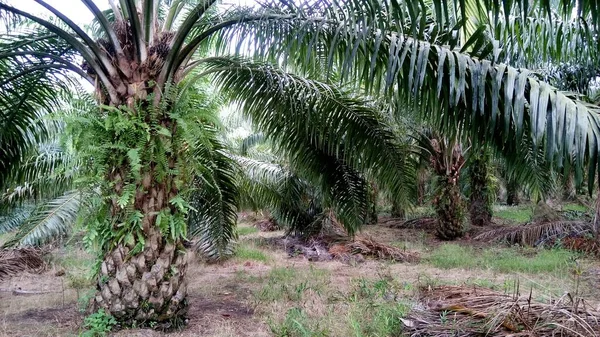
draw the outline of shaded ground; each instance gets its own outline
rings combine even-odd
[[[219,265],[194,264],[189,267],[189,322],[185,329],[168,336],[309,336],[388,335],[401,329],[400,317],[404,317],[417,304],[417,289],[424,286],[470,284],[510,293],[517,283],[523,293],[532,290],[535,299],[548,301],[567,292],[585,296],[589,305],[598,306],[600,298],[600,263],[596,260],[584,259],[563,250],[543,251],[475,242],[467,237],[451,245],[434,239],[432,231],[426,228],[395,229],[382,224],[365,227],[364,233],[378,240],[407,250],[419,252],[423,258],[419,264],[395,263],[367,259],[364,263],[344,263],[340,261],[310,262],[301,256],[289,257],[284,250],[271,247],[264,238],[281,236],[282,232],[258,233],[243,228],[240,255]],[[86,280],[90,257],[75,249],[57,252],[55,260],[50,262],[48,270],[41,275],[23,275],[0,283],[0,304],[0,336],[78,336],[82,331],[83,315],[79,309],[89,296],[90,282]],[[164,334],[150,330],[125,330],[113,335],[118,336],[160,336]],[[15,296],[10,290],[18,288],[46,293]],[[529,272],[527,264],[536,265],[536,273]],[[503,265],[507,260],[515,264]],[[480,259],[473,264],[474,256]]]

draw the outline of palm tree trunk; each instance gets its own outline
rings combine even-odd
[[[570,172],[567,177],[564,177],[563,190],[563,200],[572,201],[576,199],[577,192],[575,187],[574,180],[574,172]]]
[[[506,202],[508,206],[518,206],[520,203],[518,184],[518,183],[509,178],[506,188],[507,188],[507,202]]]
[[[393,200],[395,201],[392,201],[392,205],[391,212],[390,212],[392,217],[401,218],[405,218],[406,214],[405,210],[399,205],[397,201]]]
[[[596,200],[596,204],[594,217],[593,221],[592,232],[597,242],[600,243],[600,192],[599,192]]]
[[[426,180],[426,176],[427,172],[425,168],[419,168],[417,174],[417,206],[423,206],[425,199]]]
[[[452,178],[439,178],[438,194],[433,202],[436,210],[437,219],[438,225],[437,223],[436,235],[443,240],[451,240],[462,236],[464,233],[463,221],[464,217],[464,205],[458,183]]]
[[[106,310],[126,326],[133,326],[136,322],[138,326],[143,326],[155,322],[169,328],[182,325],[187,307],[186,297],[187,285],[185,280],[186,262],[185,250],[181,244],[166,243],[158,228],[153,228],[148,231],[143,252],[131,255],[130,248],[122,244],[118,245],[113,251],[106,255],[102,264],[98,286],[99,292],[96,296],[96,305]]]
[[[436,196],[434,200],[434,205],[437,215],[437,228],[436,235],[443,240],[451,240],[460,237],[464,234],[463,222],[464,216],[464,205],[459,185],[460,172],[465,162],[462,147],[458,142],[441,138],[439,139],[432,138],[430,141],[432,150],[430,159],[433,170],[437,174],[438,182]]]
[[[378,220],[377,207],[377,203],[379,194],[378,189],[376,184],[370,181],[369,186],[369,205],[366,223],[372,225],[377,224]]]
[[[488,171],[487,167],[489,163],[488,156],[485,150],[481,150],[474,159],[469,170],[470,176],[471,192],[469,210],[471,224],[475,226],[483,226],[487,225],[491,222],[492,214],[492,206],[489,187],[488,184]]]
[[[145,149],[149,148],[154,144],[163,144],[162,154],[156,151],[142,158],[145,162],[138,166],[126,161],[109,158],[107,179],[110,183],[105,195],[111,195],[107,208],[110,213],[110,228],[114,234],[107,244],[103,245],[104,256],[99,273],[95,303],[97,308],[102,308],[116,318],[122,326],[151,326],[171,329],[182,325],[187,307],[186,295],[187,285],[185,278],[187,259],[186,249],[183,245],[181,233],[185,233],[185,218],[181,208],[174,202],[180,193],[178,186],[182,186],[180,173],[177,166],[178,142],[170,135],[151,133],[147,141],[141,147]],[[161,126],[175,134],[175,122],[165,114],[160,119]],[[135,187],[135,193],[125,207],[118,202],[127,192]],[[139,214],[139,221],[131,220],[132,214]],[[114,142],[119,143],[119,137],[115,137]],[[125,119],[129,117],[123,112]]]

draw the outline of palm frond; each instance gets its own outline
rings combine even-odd
[[[269,211],[278,223],[282,225],[290,232],[302,233],[313,220],[315,215],[310,210],[310,205],[318,204],[317,208],[321,208],[321,201],[315,193],[311,191],[310,186],[291,171],[280,165],[240,156],[231,155],[231,158],[237,162],[240,167],[239,178],[240,204],[241,208],[264,209]]]
[[[70,79],[68,75],[68,69],[59,67],[67,63],[75,62],[76,54],[69,45],[45,31],[25,30],[19,33],[3,34],[0,38],[0,69],[0,127],[3,131],[0,135],[0,184],[1,186],[11,168],[23,158],[34,147],[48,139],[57,122],[44,119],[44,116],[60,108],[62,104],[63,93],[69,92]]]
[[[575,234],[582,235],[591,231],[591,225],[589,222],[577,221],[552,221],[539,224],[527,224],[519,226],[502,228],[488,231],[478,235],[473,239],[481,241],[488,241],[493,240],[530,246],[535,246],[551,240],[567,236],[571,234]]]
[[[261,133],[252,133],[246,137],[241,140],[241,142],[239,150],[240,155],[245,156],[248,154],[249,149],[255,146],[264,142],[266,137]]]
[[[16,208],[11,209],[7,211],[2,215],[0,215],[0,234],[2,234],[16,229],[21,226],[31,214],[34,208],[34,205],[23,205],[23,206]]]
[[[224,146],[218,140],[216,130],[208,125],[203,125],[204,134],[194,134],[194,156],[198,161],[198,168],[194,183],[195,189],[191,194],[190,203],[193,209],[188,216],[188,231],[192,238],[197,239],[196,248],[204,257],[210,260],[219,260],[230,256],[234,251],[237,238],[236,224],[237,220],[238,188],[236,177],[237,167],[224,150]]]
[[[318,70],[323,74],[338,72],[341,83],[354,83],[356,87],[389,99],[401,112],[406,105],[418,111],[421,115],[449,134],[465,132],[474,140],[494,143],[497,148],[514,153],[519,143],[511,141],[529,137],[535,146],[544,146],[547,159],[555,168],[562,168],[569,160],[581,178],[586,163],[591,176],[595,176],[598,153],[597,139],[600,128],[599,108],[542,82],[533,71],[474,57],[453,47],[422,40],[412,31],[398,30],[400,20],[386,11],[364,12],[364,17],[360,20],[344,6],[334,6],[337,17],[325,10],[307,20],[319,10],[304,12],[307,17],[299,19],[251,21],[243,23],[248,30],[245,41],[257,49],[256,53],[268,59],[290,55],[289,63],[298,69]],[[367,8],[373,3],[368,1],[356,1]]]
[[[15,236],[4,244],[2,248],[14,247],[35,246],[44,244],[64,236],[69,232],[76,219],[81,206],[84,199],[80,191],[71,191],[61,196],[51,200],[36,207],[28,218],[23,222]]]
[[[409,148],[397,142],[395,135],[386,123],[386,118],[379,113],[372,102],[352,97],[335,87],[322,82],[307,80],[264,64],[248,62],[233,58],[214,58],[206,61],[208,71],[213,73],[215,80],[233,101],[240,103],[243,113],[250,118],[256,128],[269,138],[289,161],[291,167],[300,172],[318,172],[323,169],[323,164],[329,163],[331,170],[323,172],[346,172],[336,176],[320,177],[317,184],[328,183],[330,187],[322,188],[325,200],[334,200],[333,196],[335,184],[343,182],[351,189],[361,189],[359,179],[351,175],[349,170],[367,173],[383,188],[387,188],[396,195],[401,204],[408,205],[413,185],[413,167],[410,163]]]

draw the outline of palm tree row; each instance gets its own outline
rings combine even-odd
[[[198,1],[123,0],[102,12],[92,0],[81,0],[95,17],[95,29],[89,34],[45,1],[37,0],[57,21],[34,15],[0,2],[0,12],[11,28],[2,39],[0,98],[3,125],[15,125],[0,138],[0,179],[3,184],[12,167],[22,167],[23,160],[49,133],[38,117],[63,105],[55,93],[72,91],[74,75],[89,81],[95,88],[95,108],[74,122],[73,142],[86,175],[76,184],[97,195],[88,240],[99,247],[98,292],[94,301],[125,324],[159,322],[168,328],[180,324],[186,308],[186,239],[189,230],[201,233],[200,246],[213,248],[216,255],[228,251],[228,239],[235,238],[236,182],[232,156],[226,154],[210,111],[211,99],[198,91],[198,81],[211,79],[227,99],[239,104],[242,111],[305,180],[318,187],[322,204],[334,210],[339,220],[352,232],[364,223],[368,208],[367,177],[402,203],[410,204],[414,174],[408,148],[395,136],[387,115],[379,111],[382,101],[394,115],[410,109],[450,140],[444,152],[441,139],[429,144],[435,152],[454,153],[459,140],[487,143],[519,166],[524,164],[521,139],[544,151],[546,163],[556,168],[574,167],[576,183],[581,185],[586,167],[592,187],[597,168],[600,127],[598,108],[579,96],[567,94],[544,82],[535,72],[525,69],[564,58],[596,60],[598,9],[594,1],[577,1],[577,23],[570,24],[571,1],[561,1],[560,14],[550,12],[550,1],[423,1],[416,4],[370,0],[299,2],[269,2],[253,7],[222,7],[216,0]],[[542,28],[549,34],[544,48],[536,48],[530,40],[512,38],[514,29],[535,34]],[[454,218],[440,222],[438,233],[449,239],[461,234]],[[466,16],[474,11],[495,14],[488,21],[474,22]],[[449,164],[461,166],[462,158],[452,155]],[[449,187],[444,195],[456,200],[455,189]],[[570,31],[554,38],[554,29]],[[188,226],[188,220],[196,218],[197,227]],[[563,53],[566,45],[577,53]],[[367,100],[356,93],[371,95]]]

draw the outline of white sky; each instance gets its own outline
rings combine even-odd
[[[79,25],[85,25],[90,23],[93,18],[93,16],[87,7],[79,0],[46,0],[46,2],[64,14]],[[32,0],[8,0],[7,3],[21,10],[36,14],[43,13],[51,15],[51,13],[43,7]],[[231,4],[240,4],[247,5],[255,3],[255,0],[226,0],[222,3]],[[94,0],[95,4],[102,10],[108,9],[110,6],[108,0]]]
[[[79,0],[46,0],[46,2],[64,14],[79,25],[84,25],[90,23],[93,17],[93,16],[86,6]],[[40,5],[31,0],[8,0],[8,4],[17,8],[28,12],[37,14],[42,13],[50,15],[52,14]],[[107,0],[95,0],[96,5],[102,10],[108,9],[110,7]]]

